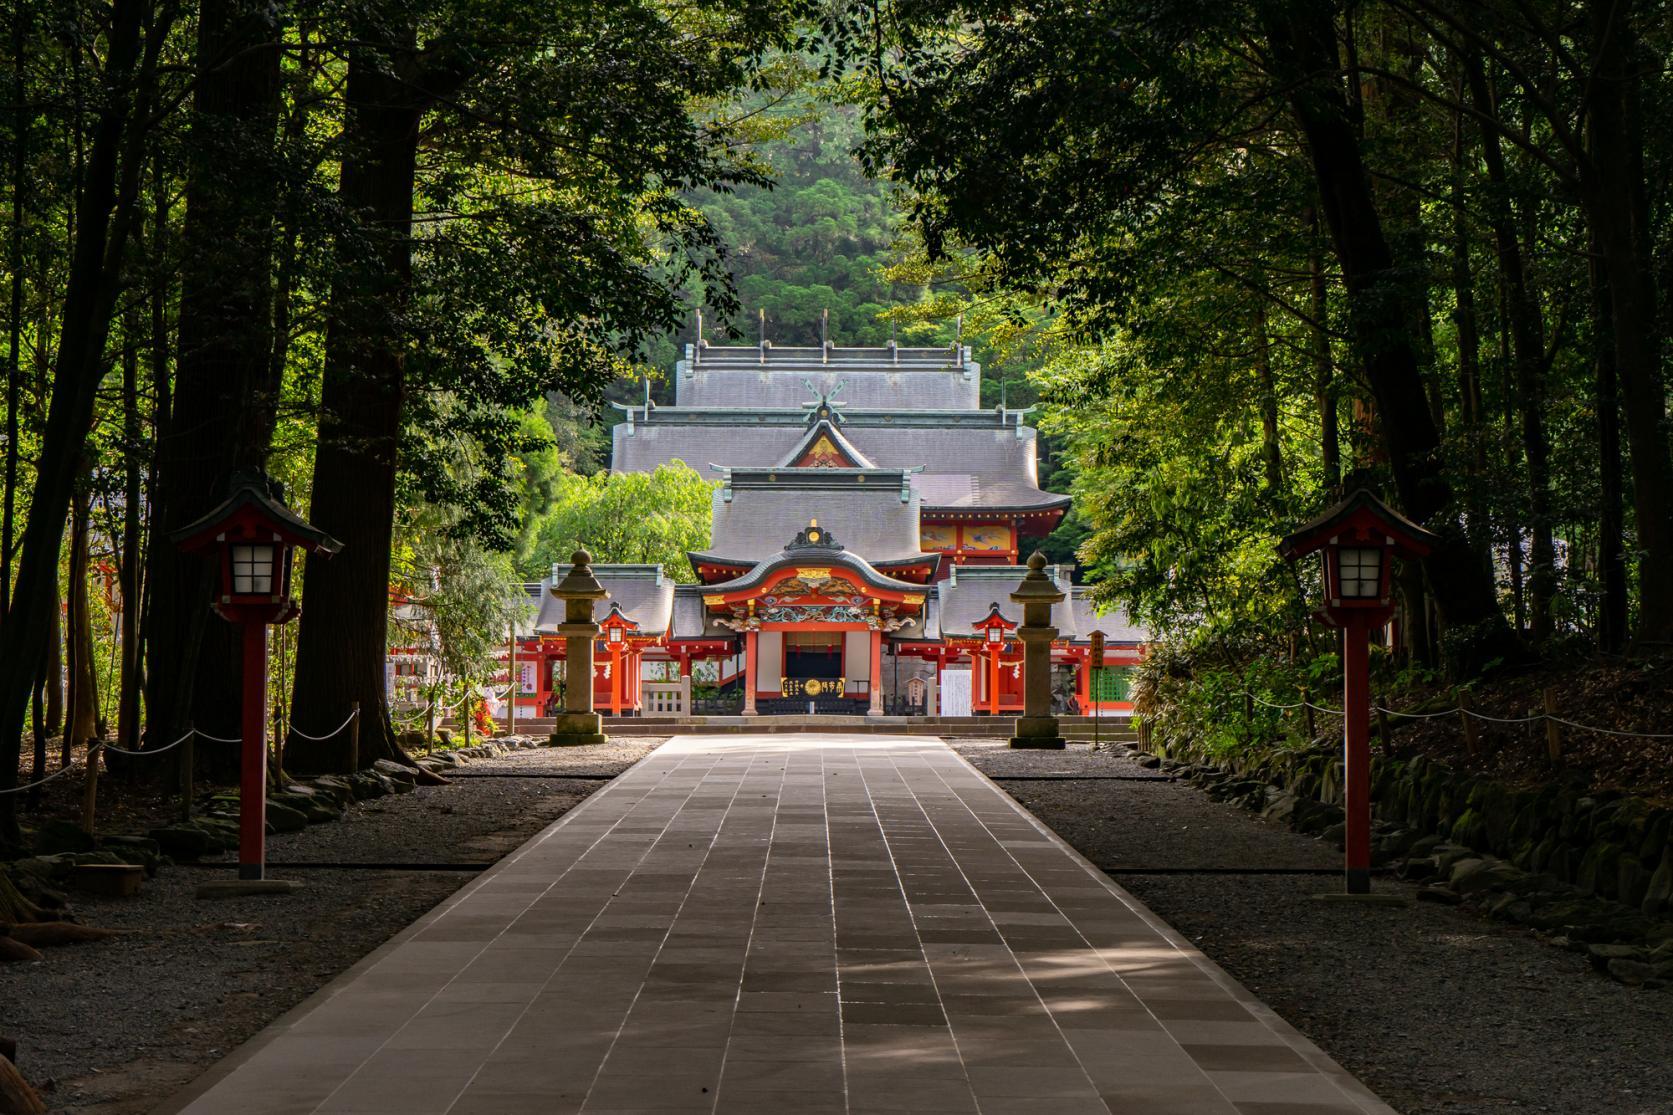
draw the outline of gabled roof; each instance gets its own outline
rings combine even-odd
[[[925,510],[994,512],[1051,510],[1068,506],[1070,497],[1039,490],[1037,478],[1037,432],[995,411],[912,413],[846,411],[840,426],[830,425],[832,444],[869,468],[924,469],[911,478]],[[800,460],[810,445],[826,433],[817,422],[809,432],[806,411],[736,411],[724,416],[707,410],[697,413],[662,408],[648,421],[618,424],[614,431],[613,470],[650,472],[659,465],[678,458],[702,472],[710,464],[734,470],[786,468]]]
[[[341,549],[341,542],[303,519],[283,503],[283,486],[262,472],[242,471],[232,475],[227,498],[198,519],[170,533],[170,539],[178,544],[187,544],[218,529],[225,524],[248,513],[271,522],[289,544],[325,554],[334,554]]]
[[[875,469],[875,465],[827,418],[821,418],[810,427],[807,433],[776,465],[781,468],[801,467]]]
[[[934,637],[970,638],[976,635],[974,625],[988,617],[995,603],[1001,616],[1014,624],[1022,621],[1021,607],[1008,598],[1027,572],[1026,566],[958,566],[954,575],[938,583]],[[1048,567],[1048,572],[1066,593],[1066,599],[1052,607],[1052,622],[1059,630],[1058,638],[1075,643],[1085,643],[1094,629],[1104,630],[1109,645],[1148,643],[1149,635],[1133,624],[1119,608],[1099,613],[1086,586],[1070,585],[1067,572],[1061,567]]]
[[[704,591],[709,594],[722,594],[752,589],[769,581],[773,574],[787,567],[804,566],[816,562],[822,567],[841,567],[855,574],[860,582],[872,588],[921,595],[929,591],[925,585],[897,580],[886,575],[861,556],[838,545],[834,546],[810,545],[793,543],[758,563],[748,572],[737,578],[704,586]]]
[[[845,543],[848,550],[862,554],[869,562],[886,563],[907,559],[926,560],[919,536],[920,506],[907,474],[899,470],[813,469],[733,470],[726,483],[713,497],[712,542],[707,551],[692,555],[694,560],[706,559],[756,562],[774,555],[784,541],[815,517]]]
[[[1402,515],[1365,488],[1359,488],[1317,517],[1301,526],[1280,541],[1277,548],[1283,559],[1294,561],[1324,546],[1331,535],[1352,523],[1376,524],[1377,529],[1395,540],[1397,546],[1421,556],[1428,553],[1439,540],[1436,535]]]
[[[616,605],[625,617],[636,624],[641,635],[655,637],[667,632],[672,618],[675,590],[675,584],[664,572],[661,564],[592,564],[592,572],[609,594],[594,610],[595,619],[601,619]],[[553,564],[553,576],[542,582],[540,609],[533,628],[538,633],[553,633],[564,620],[564,603],[549,591],[570,571],[568,564]]]

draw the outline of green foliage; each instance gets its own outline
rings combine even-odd
[[[818,344],[822,310],[830,310],[830,339],[843,345],[882,344],[890,338],[889,325],[878,317],[897,300],[917,298],[921,287],[891,283],[885,274],[897,236],[896,219],[885,184],[865,177],[851,154],[862,138],[857,109],[816,100],[819,91],[792,90],[769,105],[759,96],[740,104],[739,113],[757,109],[779,125],[777,133],[758,146],[758,154],[776,173],[771,188],[750,184],[729,192],[701,191],[693,198],[730,250],[729,259],[742,311],[734,325],[752,341],[758,328],[757,310],[766,310],[768,337],[778,344]]]
[[[522,575],[531,579],[545,576],[553,563],[567,563],[575,549],[587,549],[596,563],[661,563],[669,577],[686,583],[695,579],[685,554],[708,546],[710,538],[712,495],[717,486],[683,463],[673,462],[648,473],[619,473],[563,476],[554,484],[550,505],[532,529],[527,549],[519,550],[515,566]]]

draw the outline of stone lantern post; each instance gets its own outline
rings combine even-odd
[[[1024,647],[1024,714],[1016,720],[1015,734],[1010,741],[1010,747],[1032,749],[1063,749],[1066,745],[1056,717],[1051,714],[1051,645],[1058,632],[1052,624],[1051,608],[1065,599],[1065,594],[1044,571],[1046,563],[1045,556],[1036,550],[1027,563],[1029,571],[1010,596],[1011,601],[1022,606],[1022,621],[1016,632]]]
[[[601,629],[593,619],[594,602],[607,598],[608,594],[590,568],[591,556],[586,550],[578,550],[572,556],[572,565],[562,581],[552,587],[552,595],[565,602],[565,622],[557,628],[566,641],[565,672],[565,709],[555,719],[550,741],[555,747],[606,743],[601,718],[593,706],[594,641]]]

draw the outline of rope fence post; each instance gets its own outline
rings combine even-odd
[[[1554,688],[1546,687],[1542,694],[1545,719],[1546,739],[1548,758],[1553,764],[1562,762],[1563,752],[1562,728],[1557,718],[1557,702]]]
[[[181,747],[181,754],[178,759],[179,765],[180,815],[183,822],[191,822],[193,809],[195,750],[195,721],[190,721],[187,727],[187,737]]]
[[[1301,692],[1302,709],[1305,720],[1308,742],[1311,743],[1319,738],[1316,722],[1315,711],[1310,699],[1310,692],[1304,687]]]
[[[1479,729],[1471,714],[1467,689],[1455,688],[1454,693],[1464,737],[1466,752],[1471,758],[1480,754]]]
[[[1379,736],[1380,741],[1385,753],[1391,755],[1394,751],[1389,718],[1386,710],[1387,700],[1386,695],[1375,701]]]
[[[360,702],[356,700],[351,703],[351,711],[349,725],[348,768],[351,772],[359,769]]]
[[[99,751],[102,741],[89,736],[87,743],[82,809],[82,829],[89,834],[96,834],[96,812],[99,766]]]

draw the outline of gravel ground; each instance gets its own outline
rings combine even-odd
[[[181,866],[163,869],[134,900],[76,900],[81,921],[133,933],[105,943],[49,949],[42,963],[0,966],[0,1033],[19,1037],[19,1066],[57,1110],[125,1115],[148,1111],[198,1073],[467,882],[472,872],[274,870],[272,876],[304,879],[306,888],[290,898],[197,901],[193,889],[204,880],[233,877],[226,869]],[[269,838],[269,860],[296,862],[488,862],[499,858],[604,785],[604,781],[540,777],[482,777],[486,775],[617,774],[655,748],[661,739],[635,738],[595,748],[522,750],[497,759],[473,761],[448,784],[356,804],[343,820]]]
[[[1403,908],[1351,907],[1315,902],[1311,895],[1338,885],[1331,877],[1122,874],[1118,867],[1338,867],[1339,851],[1203,795],[1184,782],[1001,782],[1001,786],[1096,864],[1113,867],[1112,876],[1400,1111],[1445,1113],[1521,1111],[1587,1115],[1642,1115],[1673,1112],[1673,993],[1630,988],[1590,972],[1584,959],[1460,909],[1415,902]],[[1014,752],[992,741],[957,740],[954,747],[989,776],[1065,773],[1138,776],[1155,774],[1119,758],[1075,746],[1064,752]],[[1417,888],[1379,879],[1375,888],[1412,896]]]

